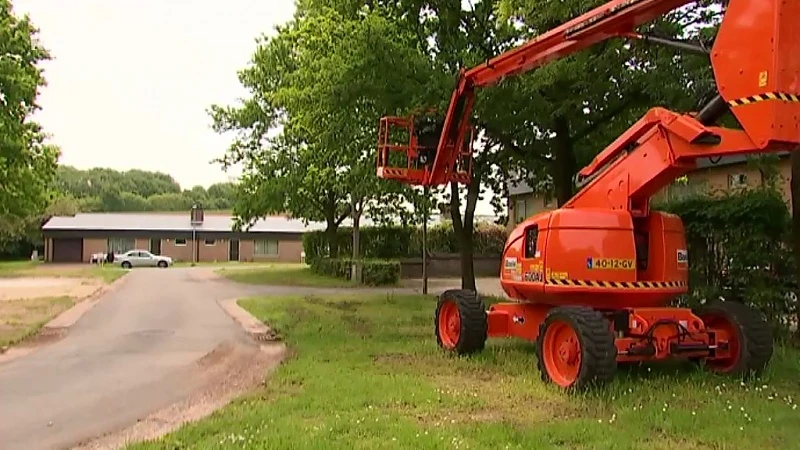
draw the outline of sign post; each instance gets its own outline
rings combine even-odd
[[[422,269],[423,287],[422,289],[423,295],[427,295],[428,291],[427,251],[427,236],[428,214],[429,213],[428,209],[429,189],[427,185],[423,189],[424,195],[423,214],[422,237]]]

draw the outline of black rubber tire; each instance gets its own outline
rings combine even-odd
[[[576,380],[565,389],[572,390],[580,390],[590,387],[601,386],[615,378],[617,368],[615,338],[611,330],[610,323],[601,313],[589,307],[575,306],[564,306],[554,308],[549,311],[544,321],[540,326],[537,341],[537,353],[538,367],[542,380],[547,383],[554,383],[545,366],[544,357],[544,337],[549,326],[556,321],[566,322],[577,334],[581,349],[581,365]]]
[[[129,261],[124,261],[123,263],[122,261],[121,267],[125,269],[131,269],[132,267],[132,266]]]
[[[752,377],[761,375],[771,359],[774,352],[774,339],[769,325],[758,310],[742,303],[730,301],[718,301],[704,307],[695,312],[704,322],[709,315],[725,318],[737,328],[740,345],[738,363],[730,369],[724,370],[712,368],[715,373],[746,379]]]
[[[460,355],[467,355],[482,351],[485,347],[488,330],[488,320],[484,303],[474,290],[448,290],[441,294],[438,300],[434,321],[437,343],[440,347],[454,352]],[[442,307],[448,301],[454,302],[460,315],[460,329],[459,338],[454,348],[447,348],[442,341],[439,328],[439,318]]]
[[[168,266],[166,262],[164,261],[159,261],[157,264],[158,267],[162,268],[166,268]]]

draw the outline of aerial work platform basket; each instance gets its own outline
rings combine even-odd
[[[395,180],[407,184],[428,186],[433,184],[431,177],[435,167],[449,167],[442,171],[448,174],[447,180],[468,185],[471,179],[474,129],[468,129],[460,151],[452,152],[453,143],[439,147],[441,124],[427,116],[412,116],[406,117],[389,116],[381,118],[379,126],[378,142],[377,174],[379,178]],[[454,155],[453,161],[447,161],[447,155]]]

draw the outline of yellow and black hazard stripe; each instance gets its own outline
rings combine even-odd
[[[381,171],[382,176],[387,177],[402,177],[407,175],[408,174],[408,170],[407,169],[403,169],[389,168],[383,167]]]
[[[773,92],[765,93],[741,98],[729,101],[728,104],[731,107],[736,107],[764,101],[775,101],[796,102],[800,102],[800,95],[787,93]]]
[[[563,286],[576,286],[587,287],[610,288],[643,289],[666,288],[678,288],[688,286],[684,281],[645,281],[627,282],[607,281],[585,280],[555,279],[548,279],[548,284]]]

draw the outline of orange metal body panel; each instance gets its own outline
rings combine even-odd
[[[734,0],[728,5],[726,15],[719,29],[712,52],[712,65],[719,90],[723,98],[728,101],[769,92],[800,94],[800,28],[797,21],[800,16],[800,3],[792,0]],[[733,108],[733,113],[759,150],[778,144],[797,144],[800,133],[800,103],[781,101],[763,101]]]
[[[682,223],[677,216],[654,211],[648,217],[634,220],[627,210],[587,209],[562,209],[537,215],[520,224],[511,234],[506,245],[501,281],[506,294],[515,299],[548,305],[584,305],[599,309],[620,309],[632,306],[663,306],[677,295],[687,292],[688,261],[680,256],[685,254],[685,241]],[[535,252],[526,256],[526,229],[538,229]],[[637,245],[650,248],[644,265],[637,261]],[[609,260],[618,263],[616,267],[602,267]],[[664,282],[667,286],[655,286],[650,282]]]

